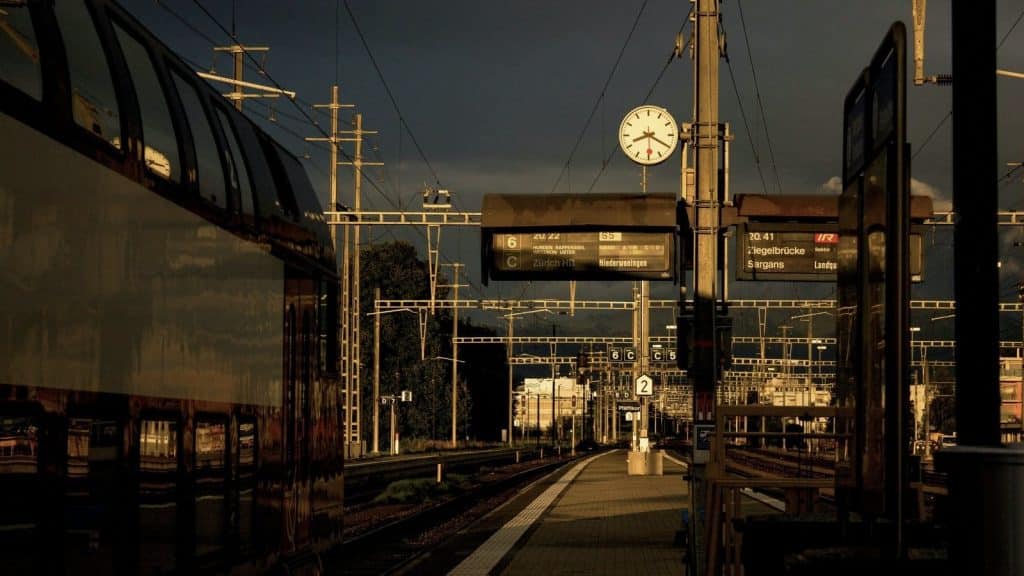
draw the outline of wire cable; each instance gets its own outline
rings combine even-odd
[[[551,189],[551,194],[556,191],[563,177],[569,169],[573,158],[582,141],[584,136],[598,109],[602,101],[605,97],[607,89],[637,28],[641,17],[647,6],[649,0],[644,0],[635,17],[630,30],[622,46],[599,94],[593,105],[585,123],[574,144],[564,165]]]
[[[351,9],[348,0],[344,0],[345,9],[378,76],[399,118],[401,124],[409,134],[421,158],[432,174],[436,184],[440,189],[441,185],[439,177],[424,152],[411,128],[406,121],[404,116],[401,111],[396,99],[381,70],[363,33],[357,19]]]
[[[728,53],[725,53],[725,59],[741,116],[748,138],[752,152],[754,161],[764,193],[769,194],[761,165],[760,158],[749,124],[735,78],[733,68]]]
[[[641,101],[644,103],[648,102],[662,79],[669,66],[676,59],[676,51],[673,49],[651,86]],[[604,160],[602,161],[601,166],[588,188],[587,193],[591,193],[610,164],[616,159],[617,145],[613,145]],[[679,32],[681,34],[692,13],[692,5],[690,10],[685,18]],[[691,39],[688,37],[686,42],[679,53],[685,52],[686,48],[689,47]]]
[[[743,11],[741,0],[737,0],[737,5],[739,13],[751,70],[757,102],[760,110],[762,122],[766,138],[773,171],[775,175],[776,183],[779,194],[782,194],[782,186],[776,163],[765,111],[757,79],[756,71]]]
[[[1024,8],[1022,10],[1014,22],[1006,33],[997,45],[996,50],[998,51],[1016,27],[1024,17]]]

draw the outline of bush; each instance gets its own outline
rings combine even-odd
[[[463,490],[466,484],[466,477],[452,474],[448,476],[443,482],[438,483],[432,478],[404,479],[393,482],[379,495],[374,500],[375,504],[400,503],[430,502],[442,499],[447,496],[459,493]]]

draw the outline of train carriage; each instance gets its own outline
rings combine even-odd
[[[276,568],[316,568],[317,554],[338,541],[342,529],[343,464],[340,452],[337,265],[319,203],[299,161],[229,104],[116,3],[105,0],[0,2],[0,548],[6,573],[126,573],[263,572]]]

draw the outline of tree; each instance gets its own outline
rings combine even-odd
[[[374,289],[380,287],[382,300],[420,299],[429,299],[429,275],[426,263],[418,258],[415,248],[410,243],[398,241],[366,246],[361,251],[360,348],[361,376],[360,380],[361,402],[367,436],[371,435],[373,422],[371,404],[373,400],[374,324]],[[411,390],[413,394],[413,406],[401,408],[400,428],[402,437],[430,437],[432,414],[425,409],[431,405],[437,406],[442,399],[432,397],[429,382],[425,382],[426,366],[421,356],[420,315],[405,313],[381,314],[380,355],[380,395],[397,395],[402,390]],[[439,331],[439,317],[425,316],[427,342],[437,342]],[[427,358],[437,356],[436,349],[428,347]],[[447,374],[448,367],[438,367]],[[443,290],[437,297],[443,297]]]
[[[452,310],[438,308],[433,315],[394,313],[381,315],[380,358],[381,395],[397,394],[402,390],[412,390],[413,404],[401,407],[400,431],[403,438],[447,440],[451,429],[451,362],[436,360],[438,356],[452,358]],[[367,436],[372,434],[372,408],[374,324],[374,289],[379,287],[384,300],[429,300],[429,272],[426,263],[419,258],[414,247],[406,242],[398,241],[364,247],[361,256],[361,364],[361,399]],[[494,385],[505,381],[504,345],[473,345],[460,346],[458,374],[458,410],[457,437],[500,441],[500,431],[504,426],[507,403],[506,387]],[[491,328],[475,326],[469,318],[459,318],[460,336],[493,336],[497,333]],[[420,318],[426,321],[426,349],[421,359]],[[448,298],[447,288],[438,288],[437,299]],[[439,278],[439,284],[451,284],[450,279]]]
[[[460,347],[460,359],[465,359],[466,363],[459,366],[461,380],[467,383],[466,387],[469,393],[460,399],[460,405],[463,400],[471,404],[465,407],[460,406],[460,411],[469,410],[461,413],[470,416],[470,429],[462,432],[471,438],[490,441],[501,441],[501,429],[507,428],[507,369],[504,344],[474,344]],[[460,320],[460,336],[497,336],[496,331],[489,327],[474,325],[471,320]]]

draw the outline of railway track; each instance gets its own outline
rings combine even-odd
[[[423,503],[400,506],[363,504],[346,510],[346,532],[341,546],[324,557],[325,573],[364,574],[398,574],[437,551],[457,531],[496,509],[528,484],[570,462],[572,458],[523,459],[521,454],[519,463],[488,469],[472,478],[461,492],[433,503]],[[349,526],[350,520],[358,525]]]
[[[345,508],[366,504],[371,501],[396,480],[436,478],[440,466],[442,476],[455,475],[473,476],[489,469],[494,469],[540,459],[543,453],[539,448],[519,449],[498,448],[463,452],[439,452],[396,458],[383,458],[345,464]]]

